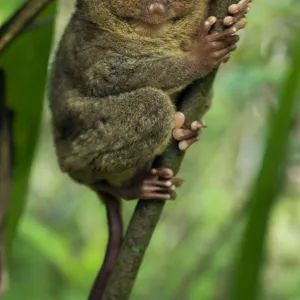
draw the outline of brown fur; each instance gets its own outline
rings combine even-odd
[[[67,28],[60,44],[53,67],[50,98],[57,152],[61,168],[77,181],[91,184],[106,178],[112,185],[120,185],[129,180],[137,168],[141,168],[156,155],[162,152],[170,139],[173,122],[174,108],[169,95],[181,90],[199,76],[189,68],[181,46],[196,33],[204,10],[202,2],[188,1],[190,13],[180,19],[175,24],[165,25],[170,27],[163,35],[155,37],[144,36],[135,32],[136,24],[131,25],[112,13],[110,5],[119,1],[84,0],[80,3]],[[123,13],[128,8],[128,14],[132,14],[131,10],[135,0],[125,0],[122,9]],[[182,4],[183,1],[173,1]]]

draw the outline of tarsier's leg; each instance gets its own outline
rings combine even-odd
[[[61,112],[56,110],[55,124],[57,151],[60,164],[63,170],[68,173],[77,181],[89,185],[99,181],[105,179],[115,186],[120,186],[134,175],[138,171],[145,167],[154,157],[163,151],[171,137],[171,132],[174,127],[174,119],[175,109],[170,99],[161,91],[150,88],[145,88],[130,93],[99,99],[86,98],[73,96],[70,100],[62,99]],[[61,114],[60,119],[57,114]]]
[[[129,200],[140,198],[144,200],[151,199],[159,199],[161,200],[176,199],[176,188],[182,184],[183,180],[177,177],[173,176],[173,170],[166,168],[151,168],[151,164],[142,172],[136,175],[132,180],[132,186],[124,188],[125,187],[114,187],[104,182],[97,184],[96,188],[112,194],[117,197]],[[178,147],[184,151],[197,140],[201,129],[206,126],[202,123],[197,121],[193,122],[190,129],[182,129],[185,118],[184,113],[178,112],[175,115],[175,127],[173,130],[173,138],[179,142]]]

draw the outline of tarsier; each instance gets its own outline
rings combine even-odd
[[[52,113],[56,151],[61,169],[76,181],[86,185],[95,191],[106,205],[110,235],[104,263],[99,273],[89,299],[100,299],[117,255],[122,239],[122,222],[120,206],[120,199],[155,199],[162,200],[175,199],[177,187],[181,186],[182,180],[174,176],[172,170],[166,168],[152,169],[152,163],[155,157],[161,154],[172,139],[178,140],[178,146],[183,152],[197,140],[200,132],[204,125],[200,119],[192,121],[189,128],[183,128],[185,120],[184,111],[178,112],[176,108],[176,99],[181,92],[196,80],[205,76],[221,63],[228,61],[231,52],[235,50],[239,38],[236,31],[246,26],[245,15],[251,0],[243,0],[229,7],[229,15],[223,20],[228,29],[216,34],[209,33],[216,21],[215,17],[207,15],[209,0],[78,0],[75,11],[63,35],[53,64],[50,93],[50,106]]]

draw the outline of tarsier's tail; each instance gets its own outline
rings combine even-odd
[[[108,194],[100,192],[99,195],[106,207],[107,217],[108,223],[109,235],[107,247],[103,264],[96,278],[90,294],[88,300],[98,300],[102,298],[105,288],[108,282],[109,277],[111,273],[115,262],[119,253],[123,237],[123,223],[121,211],[121,203],[120,199]]]

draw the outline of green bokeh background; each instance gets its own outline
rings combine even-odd
[[[255,222],[254,209],[242,209],[254,193],[252,187],[256,183],[269,134],[269,118],[278,107],[278,101],[288,97],[282,90],[291,66],[292,52],[300,31],[300,2],[288,0],[261,0],[255,2],[248,17],[249,25],[242,34],[239,49],[228,63],[220,69],[215,87],[214,106],[205,118],[208,128],[203,132],[200,142],[188,151],[179,175],[185,180],[176,202],[168,203],[147,252],[132,295],[131,300],[222,300],[233,299],[232,287],[238,291],[237,284],[248,270],[244,260],[240,260],[242,248],[254,256],[247,260],[252,264],[256,257],[257,244],[252,243],[247,216],[251,215],[254,235],[260,230],[259,219]],[[10,288],[4,300],[80,300],[85,298],[103,258],[107,237],[107,232],[104,208],[93,193],[86,188],[77,185],[59,171],[51,138],[50,120],[47,105],[42,109],[46,81],[47,65],[52,37],[52,23],[37,22],[33,28],[29,29],[0,56],[0,66],[5,68],[8,79],[8,102],[16,112],[15,132],[17,151],[16,180],[7,236],[10,267]],[[260,279],[259,300],[296,300],[300,299],[300,141],[299,104],[293,124],[288,128],[289,138],[283,143],[288,158],[282,160],[280,181],[274,177],[272,194],[277,201],[271,212]],[[58,5],[59,19],[56,28],[56,40],[68,18],[71,1],[64,0]],[[5,20],[23,0],[0,0],[0,22]],[[129,221],[135,203],[124,203],[125,223]],[[38,16],[40,20],[50,20],[55,12],[54,5]],[[263,211],[267,196],[260,198],[262,193],[256,196],[259,212]],[[266,191],[273,185],[270,181],[264,181]],[[239,264],[238,279],[234,276],[236,263]],[[266,178],[273,179],[272,174],[267,174]],[[17,220],[20,226],[15,234]],[[282,127],[289,123],[283,119]],[[278,144],[274,149],[274,154],[279,148]],[[247,300],[241,297],[234,300]]]

